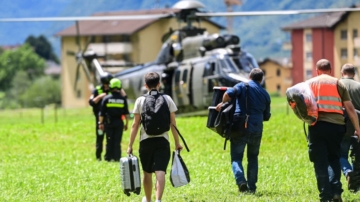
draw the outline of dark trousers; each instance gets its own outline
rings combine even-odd
[[[107,142],[106,145],[106,152],[104,158],[107,161],[112,161],[110,160],[119,161],[121,157],[121,142],[122,138],[123,130],[124,125],[122,121],[115,124],[107,124],[105,125],[106,137]]]
[[[313,126],[308,127],[309,150],[309,154],[310,160],[314,163],[314,167],[317,181],[317,186],[320,193],[319,195],[322,200],[332,200],[335,195],[339,195],[343,192],[342,185],[340,180],[341,174],[340,158],[341,146],[341,142],[345,134],[345,126],[331,123],[327,122],[319,121]]]
[[[95,125],[96,143],[96,157],[97,159],[101,159],[101,154],[103,150],[103,144],[104,136],[105,134],[98,135],[100,134],[98,134],[99,126],[98,124],[99,120],[98,116],[95,115],[96,122],[95,123],[96,127]]]

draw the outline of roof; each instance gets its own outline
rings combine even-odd
[[[79,32],[81,36],[107,35],[124,34],[129,35],[134,33],[146,27],[152,23],[160,19],[161,18],[151,18],[153,19],[129,20],[115,20],[93,21],[79,21]],[[93,14],[92,16],[110,16],[125,15],[129,16],[133,15],[162,14],[169,14],[169,17],[176,13],[180,11],[179,9],[166,8],[164,9],[141,10],[135,11],[128,11],[106,12]],[[55,34],[57,36],[76,36],[76,25],[73,25]],[[209,20],[205,20],[213,24],[221,29],[226,28],[216,23]]]
[[[333,13],[325,14],[317,16],[304,20],[282,27],[282,30],[287,31],[294,29],[298,29],[315,28],[331,28],[333,27],[345,17],[348,12],[335,12]]]
[[[285,57],[283,58],[266,58],[261,61],[258,62],[259,66],[260,66],[268,62],[272,62],[282,67],[287,68],[292,68],[292,66],[291,59]]]

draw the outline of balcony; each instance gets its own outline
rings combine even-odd
[[[360,64],[360,57],[354,57],[354,66],[358,66],[359,68]]]
[[[355,37],[357,38],[354,38],[354,48],[360,48],[360,38],[359,37]]]
[[[92,43],[88,45],[88,50],[93,50],[96,54],[100,55],[115,54],[128,54],[132,52],[132,44],[130,43]]]

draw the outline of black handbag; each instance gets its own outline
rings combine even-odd
[[[233,98],[231,101],[223,104],[221,109],[217,116],[214,124],[215,128],[215,130],[221,137],[225,138],[224,147],[224,151],[226,148],[226,143],[228,139],[235,138],[245,136],[246,133],[247,123],[249,116],[247,113],[244,115],[234,115],[235,110],[236,106],[236,98]],[[245,111],[246,113],[247,112],[248,88],[249,84],[245,82],[246,90],[246,107]],[[236,95],[236,88],[234,88],[235,92]]]

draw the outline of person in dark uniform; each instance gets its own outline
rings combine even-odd
[[[96,123],[95,121],[96,135],[96,159],[101,162],[101,155],[103,148],[103,142],[104,136],[103,131],[99,130],[98,124],[99,120],[98,118],[100,109],[101,101],[109,92],[109,84],[110,80],[114,77],[111,74],[107,73],[105,75],[101,76],[101,83],[103,84],[96,86],[96,87],[92,92],[92,93],[89,99],[89,103],[92,107],[93,109],[93,113],[95,117]]]
[[[118,78],[113,78],[110,82],[110,86],[111,94],[107,95],[102,101],[100,109],[99,117],[99,121],[98,125],[101,130],[105,129],[106,139],[106,152],[104,158],[107,161],[119,161],[121,157],[121,142],[123,130],[127,130],[128,126],[129,114],[128,106],[126,96],[123,96],[121,92],[121,82]],[[122,118],[125,114],[125,124]]]

